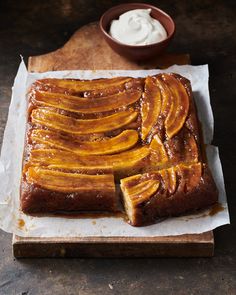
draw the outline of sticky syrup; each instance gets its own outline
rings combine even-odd
[[[22,219],[18,219],[18,226],[21,230],[25,225],[25,221]]]
[[[219,212],[220,212],[224,210],[224,208],[221,204],[217,203],[214,205],[213,205],[209,213],[210,216],[213,216]]]

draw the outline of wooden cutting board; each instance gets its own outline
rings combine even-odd
[[[24,238],[17,236],[13,236],[13,250],[14,256],[19,258],[24,257],[209,257],[214,255],[214,240],[213,231],[201,234],[161,237],[152,237],[148,238],[144,237],[111,237],[107,238],[103,237],[97,237],[53,238]],[[175,64],[181,65],[190,63],[190,58],[188,54],[165,54],[154,59],[151,62],[139,63],[132,62],[118,55],[106,44],[101,35],[97,23],[91,23],[78,30],[63,47],[53,52],[43,55],[30,57],[28,63],[28,70],[32,72],[40,72],[60,70],[76,70],[80,69],[101,70],[129,70],[144,69],[165,68]]]

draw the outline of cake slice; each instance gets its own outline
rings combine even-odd
[[[206,165],[199,162],[194,164],[180,164],[170,168],[148,173],[140,174],[126,178],[121,180],[121,188],[123,195],[123,199],[125,210],[128,216],[131,225],[136,226],[140,226],[145,224],[152,223],[159,217],[177,216],[186,212],[195,210],[209,206],[213,204],[217,201],[217,189],[211,175],[209,170]]]
[[[115,187],[114,177],[111,171],[107,170],[106,173],[99,173],[99,169],[95,169],[89,173],[84,174],[80,172],[75,172],[71,173],[67,172],[62,172],[58,170],[52,170],[45,167],[37,166],[30,166],[25,172],[21,185],[21,207],[24,212],[29,214],[38,213],[65,211],[69,212],[78,211],[117,211],[118,199]]]

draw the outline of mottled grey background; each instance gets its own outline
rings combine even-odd
[[[170,51],[182,53],[190,52],[193,64],[199,64],[208,63],[210,68],[210,88],[212,104],[215,120],[215,129],[214,144],[219,146],[222,161],[231,216],[232,225],[215,230],[216,249],[214,258],[210,259],[70,259],[39,259],[35,260],[27,259],[17,261],[12,257],[11,240],[11,235],[0,231],[0,295],[18,295],[77,294],[81,295],[92,294],[136,294],[140,295],[165,294],[181,295],[186,294],[227,294],[236,295],[236,200],[235,196],[236,188],[235,174],[236,160],[235,154],[236,148],[236,89],[235,85],[236,67],[236,1],[223,1],[205,0],[193,1],[161,0],[148,2],[158,6],[173,16],[177,26],[177,32]],[[29,1],[0,0],[0,143],[6,122],[13,80],[20,60],[21,53],[27,61],[28,56],[42,54],[56,49],[64,44],[76,29],[89,22],[98,20],[102,13],[111,6],[126,1],[56,0]]]

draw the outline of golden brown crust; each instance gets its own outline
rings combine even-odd
[[[117,211],[117,194],[114,185],[121,183],[124,204],[131,224],[137,226],[153,221],[160,216],[178,215],[187,211],[194,210],[207,206],[217,201],[217,190],[209,170],[203,160],[199,126],[190,83],[186,78],[176,74],[160,74],[146,78],[136,78],[124,77],[86,81],[70,79],[45,79],[36,81],[29,90],[28,116],[21,188],[21,208],[26,213],[46,213],[58,211],[98,210]]]

